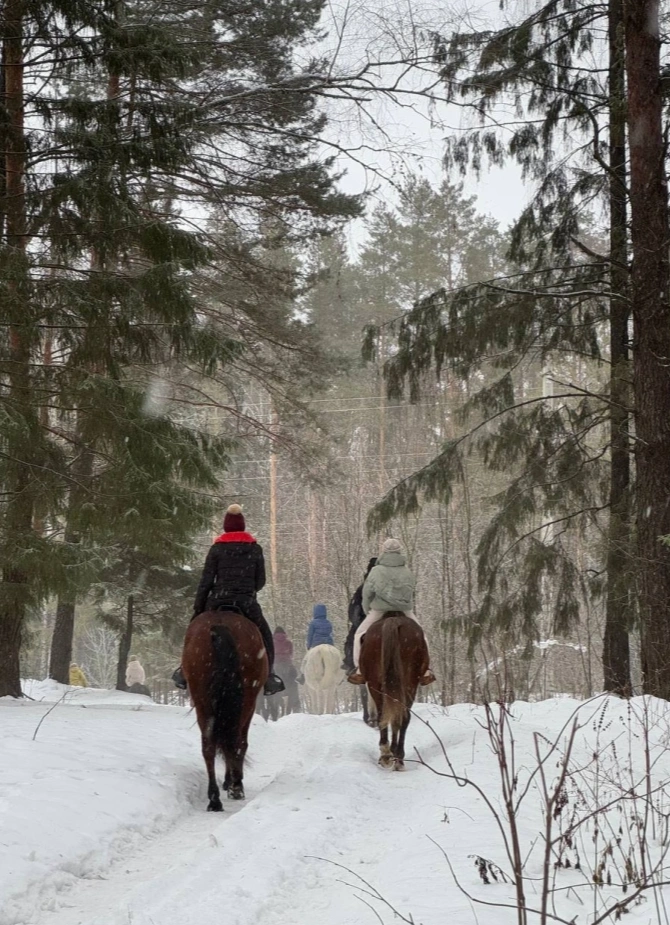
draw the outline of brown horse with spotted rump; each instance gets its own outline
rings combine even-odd
[[[366,632],[362,646],[360,660],[360,668],[378,711],[380,735],[380,766],[398,771],[404,770],[404,747],[406,731],[409,724],[417,689],[429,667],[429,653],[422,629],[419,624],[401,612],[392,611],[387,613]],[[391,732],[391,742],[389,746],[389,728]]]
[[[268,660],[260,632],[248,618],[238,613],[225,611],[201,613],[191,621],[186,633],[182,657],[182,669],[196,713],[202,739],[202,752],[208,775],[208,811],[223,811],[215,770],[216,752],[223,754],[226,769],[223,787],[230,799],[244,799],[243,770],[248,743],[248,732],[258,696],[268,676]]]

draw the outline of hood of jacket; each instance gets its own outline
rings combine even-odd
[[[378,559],[377,564],[378,566],[397,567],[401,567],[406,565],[406,558],[402,553],[396,552],[384,552]]]
[[[327,610],[326,605],[322,604],[316,604],[313,608],[313,619],[327,619]]]

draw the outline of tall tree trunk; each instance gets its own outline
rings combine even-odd
[[[0,240],[5,241],[6,225],[6,156],[0,156]],[[5,104],[6,98],[6,68],[5,64],[6,48],[6,42],[3,42],[0,54],[0,98]],[[0,136],[4,141],[6,137],[6,131],[0,130]]]
[[[384,376],[385,348],[385,342],[384,329],[380,324],[379,345],[379,380],[380,386],[379,399],[380,403],[379,414],[379,483],[380,497],[383,496],[387,489],[385,458],[386,454],[386,384]]]
[[[131,593],[127,599],[126,627],[119,641],[119,650],[117,668],[117,678],[116,689],[123,691],[127,690],[126,679],[126,672],[132,640],[134,624],[134,597]]]
[[[23,63],[24,0],[6,0],[4,11],[4,43],[3,47],[4,101],[7,121],[3,131],[5,180],[5,261],[2,269],[10,295],[5,309],[10,319],[8,381],[5,396],[14,425],[6,436],[5,448],[7,457],[6,478],[3,488],[7,495],[4,518],[4,547],[2,551],[2,579],[0,585],[0,695],[21,696],[19,658],[22,628],[28,601],[28,582],[20,556],[32,533],[33,513],[32,477],[28,457],[31,450],[30,430],[35,431],[35,414],[31,399],[30,363],[31,357],[31,329],[27,291],[26,244],[25,161]]]
[[[49,667],[49,677],[64,684],[69,683],[69,667],[72,655],[76,602],[73,594],[59,596],[52,640]],[[85,485],[93,472],[93,453],[88,444],[87,428],[76,427],[77,442],[82,448],[72,467],[74,485],[70,493],[64,537],[64,543],[76,546],[80,541],[79,532],[73,528],[73,522],[84,499]]]
[[[628,404],[628,344],[629,290],[627,236],[625,61],[624,40],[623,0],[609,0],[609,89],[610,103],[609,160],[611,172],[609,179],[610,226],[610,346],[611,356],[610,379],[610,443],[611,447],[609,508],[610,516],[607,557],[607,583],[606,616],[603,651],[604,689],[625,696],[631,695],[629,634],[630,620],[630,523],[629,498],[630,464]]]
[[[273,596],[276,592],[278,583],[278,561],[277,538],[277,454],[274,439],[272,438],[270,448],[270,557],[272,588]],[[278,428],[278,415],[273,405],[271,417],[272,433],[275,434]]]
[[[664,169],[665,150],[662,126],[662,99],[660,75],[660,29],[658,0],[638,0],[625,4],[626,65],[628,81],[628,113],[633,264],[632,275],[633,354],[636,450],[636,517],[638,596],[640,611],[645,693],[669,699],[670,693],[670,549],[661,543],[661,538],[670,534],[670,338],[668,193]]]
[[[72,659],[72,651],[75,615],[75,605],[74,601],[58,599],[49,660],[49,677],[63,684],[69,684],[69,666]],[[66,533],[65,541],[69,541]]]

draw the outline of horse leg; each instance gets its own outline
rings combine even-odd
[[[392,767],[394,759],[388,740],[388,726],[385,724],[380,725],[380,739],[379,743],[380,747],[380,754],[379,763],[381,767],[388,768]]]
[[[202,753],[206,766],[209,780],[208,791],[209,802],[207,807],[207,811],[219,812],[224,810],[220,798],[220,792],[216,781],[215,766],[216,746],[207,734],[202,734]]]
[[[365,686],[361,686],[360,694],[363,712],[363,722],[369,725],[368,693]]]
[[[231,766],[230,783],[227,789],[228,799],[235,800],[241,800],[245,798],[243,783],[243,770],[244,756],[247,748],[240,745],[231,760]]]
[[[404,761],[405,753],[405,736],[411,717],[411,711],[408,709],[406,717],[399,730],[398,739],[394,754],[395,758],[394,763],[394,770],[399,771],[404,771],[405,769]]]
[[[241,800],[245,798],[243,782],[243,772],[245,759],[248,746],[248,732],[252,715],[250,715],[240,732],[239,743],[231,760],[231,782],[228,791],[228,799]]]
[[[379,710],[375,697],[371,694],[367,686],[362,686],[360,690],[363,707],[363,718],[365,723],[372,728],[378,728]]]

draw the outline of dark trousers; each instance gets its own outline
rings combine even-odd
[[[344,663],[353,668],[354,667],[353,656],[354,637],[359,624],[351,624],[348,633],[344,646]]]
[[[270,674],[273,670],[275,657],[273,635],[257,600],[253,598],[238,598],[224,601],[220,600],[209,601],[206,609],[217,610],[236,609],[242,613],[256,625],[261,634],[268,658]]]

